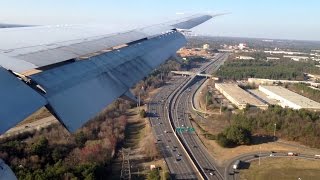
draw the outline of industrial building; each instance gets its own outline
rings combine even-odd
[[[259,85],[259,90],[264,93],[268,96],[268,98],[277,100],[279,105],[283,107],[287,107],[295,109],[303,109],[316,110],[320,110],[320,103],[314,101],[310,99],[293,92],[283,87],[279,86],[263,86]]]
[[[210,47],[210,45],[208,44],[204,44],[203,47],[204,50],[208,50]]]
[[[235,58],[238,58],[236,59],[245,60],[254,60],[255,58],[248,56],[240,56]]]
[[[247,105],[247,104],[252,107],[256,107],[262,109],[267,109],[268,107],[269,106],[265,103],[264,103],[246,91],[241,88],[236,84],[216,83],[215,86],[216,89],[220,91],[220,93],[224,95],[228,100],[240,109],[244,109]]]
[[[280,58],[278,57],[267,57],[267,61],[274,60],[280,60]]]
[[[289,55],[291,56],[287,55],[282,56],[285,58],[290,58],[290,59],[295,61],[299,61],[303,60],[304,61],[309,59],[309,57],[305,56],[293,56]]]

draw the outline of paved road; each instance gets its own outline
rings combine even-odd
[[[150,121],[160,152],[164,158],[168,166],[170,172],[174,177],[176,179],[199,179],[199,176],[192,164],[192,162],[187,158],[187,154],[183,151],[183,147],[179,143],[177,139],[172,132],[169,120],[167,114],[167,103],[166,101],[173,91],[179,87],[187,78],[176,77],[171,80],[168,84],[163,87],[159,93],[155,95],[148,105],[148,110]]]
[[[194,161],[202,175],[206,179],[223,179],[223,175],[218,171],[220,171],[215,163],[214,159],[212,158],[195,132],[190,132],[182,131],[177,133],[179,137],[182,141],[185,147]],[[171,101],[170,107],[170,114],[171,120],[175,128],[183,128],[189,130],[192,126],[191,122],[189,118],[191,109],[191,98],[196,89],[198,88],[198,83],[200,84],[204,80],[198,77],[190,77],[188,81],[183,88],[176,93],[174,97]],[[216,68],[223,63],[226,58],[224,54],[217,56],[212,62],[201,67],[198,71],[203,72]]]
[[[148,105],[148,111],[153,131],[157,139],[157,143],[162,154],[169,168],[170,172],[174,175],[176,179],[223,179],[222,175],[217,169],[213,159],[212,159],[197,135],[194,133],[176,133],[173,128],[179,127],[183,125],[185,126],[192,127],[191,123],[188,116],[188,112],[190,112],[190,104],[191,100],[190,90],[187,90],[189,86],[195,89],[198,87],[192,82],[203,81],[202,79],[195,76],[189,77],[177,77],[164,86],[158,94],[156,94]],[[218,68],[223,63],[226,58],[226,54],[218,54],[209,62],[197,69],[193,69],[193,72],[201,72],[205,73]]]
[[[226,166],[225,175],[225,179],[228,180],[235,180],[240,179],[239,174],[239,169],[241,170],[241,168],[247,168],[249,162],[256,160],[259,160],[259,156],[261,159],[270,158],[297,158],[315,160],[314,155],[304,154],[300,154],[297,156],[289,156],[288,157],[287,152],[273,152],[273,153],[269,151],[270,152],[256,152],[245,154],[239,155],[241,156],[236,157],[229,161],[228,165]],[[240,168],[236,170],[233,169],[233,164],[238,160],[240,160],[241,161],[239,167]],[[269,155],[273,154],[272,155],[272,156]]]

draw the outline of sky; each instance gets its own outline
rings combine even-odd
[[[230,12],[230,14],[218,17],[200,26],[193,29],[194,33],[203,35],[222,36],[245,37],[276,39],[315,40],[320,41],[320,0],[115,0],[27,0],[23,1],[19,0],[4,0],[0,2],[0,23],[12,23],[42,25],[69,24],[106,24],[111,27],[121,29],[130,27],[134,28],[168,21],[199,13],[219,13]]]

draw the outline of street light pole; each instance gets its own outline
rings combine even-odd
[[[208,92],[206,95],[206,102],[205,109],[206,111],[205,111],[207,115],[207,110],[208,100]]]
[[[138,102],[137,104],[138,108],[139,113],[140,111],[140,92],[139,90],[138,97]]]

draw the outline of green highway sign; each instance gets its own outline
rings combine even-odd
[[[193,132],[196,130],[194,128],[188,127],[177,127],[176,130],[176,132]]]

